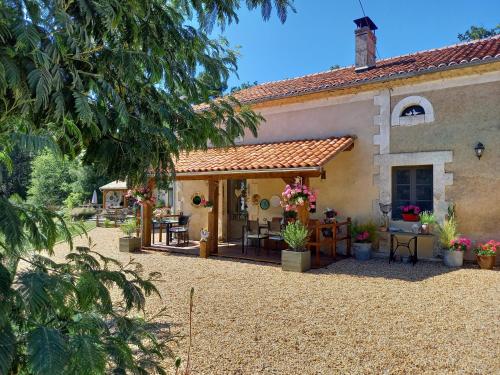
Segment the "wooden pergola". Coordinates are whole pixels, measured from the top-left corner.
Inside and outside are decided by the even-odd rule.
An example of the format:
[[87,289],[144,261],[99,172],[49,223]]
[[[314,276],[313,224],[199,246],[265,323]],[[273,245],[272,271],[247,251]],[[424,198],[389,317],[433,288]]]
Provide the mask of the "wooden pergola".
[[103,197],[102,198],[103,205],[103,209],[106,209],[106,198],[109,193],[114,192],[118,192],[122,194],[123,196],[123,207],[127,207],[127,199],[126,194],[128,190],[127,185],[128,184],[124,181],[117,180],[109,183],[100,187],[99,189],[102,193]]
[[[335,137],[319,140],[292,141],[266,144],[245,145],[224,149],[216,148],[205,151],[197,151],[181,155],[176,165],[176,181],[197,180],[206,180],[208,184],[208,200],[213,202],[213,208],[208,214],[208,229],[210,236],[207,245],[210,254],[218,254],[219,183],[224,180],[239,179],[260,179],[281,178],[287,184],[293,183],[296,177],[301,177],[303,182],[308,185],[311,177],[325,177],[324,165],[341,152],[352,150],[355,139],[354,135],[344,137]],[[142,211],[142,229],[143,247],[151,247],[152,219],[152,205],[144,205]],[[153,178],[149,182],[149,186],[152,190],[155,184]]]

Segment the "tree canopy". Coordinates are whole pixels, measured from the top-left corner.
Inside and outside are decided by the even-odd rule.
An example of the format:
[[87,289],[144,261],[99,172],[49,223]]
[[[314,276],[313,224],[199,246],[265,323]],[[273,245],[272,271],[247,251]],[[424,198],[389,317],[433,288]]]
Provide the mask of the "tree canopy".
[[[274,7],[281,21],[285,21],[288,10],[293,9],[291,0],[5,0],[0,3],[0,164],[11,174],[16,168],[11,157],[16,146],[25,152],[37,152],[48,149],[70,159],[80,155],[84,163],[91,165],[112,178],[129,178],[133,184],[143,181],[149,171],[160,172],[172,170],[172,161],[180,151],[206,147],[208,141],[215,145],[228,145],[246,129],[256,133],[260,117],[230,96],[213,102],[214,88],[227,86],[228,75],[236,69],[236,55],[225,40],[211,38],[209,33],[214,25],[223,26],[238,21],[237,10],[243,5],[251,9],[260,8],[264,19],[268,19]],[[126,374],[166,373],[162,362],[168,353],[146,322],[144,316],[134,317],[134,312],[143,313],[147,295],[157,292],[153,282],[158,275],[145,275],[136,263],[124,265],[92,251],[92,246],[71,251],[64,262],[58,263],[40,254],[42,250],[51,254],[56,240],[62,236],[72,248],[71,232],[62,217],[45,207],[7,196],[2,189],[0,193],[0,374]],[[208,102],[207,110],[199,111],[192,105]],[[120,298],[111,298],[111,287],[118,291]]]
[[493,36],[500,34],[500,24],[495,27],[490,29],[485,28],[481,26],[471,26],[468,30],[463,33],[458,34],[458,40],[465,42],[474,40],[481,39]]

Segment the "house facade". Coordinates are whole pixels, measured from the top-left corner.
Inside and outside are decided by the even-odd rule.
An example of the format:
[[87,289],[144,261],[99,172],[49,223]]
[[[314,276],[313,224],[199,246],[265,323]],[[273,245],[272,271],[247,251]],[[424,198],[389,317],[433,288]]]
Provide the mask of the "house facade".
[[[413,204],[434,212],[440,222],[444,219],[450,206],[454,206],[461,233],[479,241],[500,238],[500,38],[496,37],[382,60],[375,58],[376,27],[368,17],[356,21],[355,40],[355,66],[255,86],[234,94],[241,103],[249,105],[266,119],[259,127],[257,139],[249,133],[233,148],[225,150],[215,149],[182,155],[176,166],[175,207],[190,216],[190,237],[197,240],[201,228],[215,229],[209,218],[216,221],[215,227],[219,239],[228,240],[239,238],[242,222],[247,219],[269,220],[282,215],[282,208],[275,201],[292,175],[303,176],[318,193],[317,211],[310,216],[321,220],[325,208],[334,208],[344,217],[379,223],[381,219],[380,203],[392,205],[391,226],[410,229],[401,219],[400,205]],[[214,197],[215,193],[218,203],[212,214],[192,202],[195,196]],[[482,156],[477,158],[475,149],[480,142],[485,147]],[[329,145],[307,143],[331,140]],[[318,156],[312,150],[318,147],[324,152]],[[434,256],[432,248],[425,256]],[[245,153],[249,156],[238,161]]]

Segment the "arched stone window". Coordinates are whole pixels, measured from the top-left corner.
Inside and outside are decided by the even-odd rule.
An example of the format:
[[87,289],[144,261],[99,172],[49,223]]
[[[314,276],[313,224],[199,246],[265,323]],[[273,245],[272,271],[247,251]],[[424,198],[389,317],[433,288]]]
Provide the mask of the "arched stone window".
[[426,98],[419,96],[411,96],[403,99],[397,103],[393,110],[391,118],[391,126],[411,126],[426,123],[434,122],[434,113],[432,105]]

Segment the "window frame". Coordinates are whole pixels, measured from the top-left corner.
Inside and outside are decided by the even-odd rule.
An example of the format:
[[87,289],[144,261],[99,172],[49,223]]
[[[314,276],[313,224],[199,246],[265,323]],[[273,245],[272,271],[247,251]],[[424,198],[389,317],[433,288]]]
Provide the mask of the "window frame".
[[[403,170],[410,170],[410,180],[409,184],[410,188],[410,195],[409,204],[418,205],[417,194],[417,185],[424,185],[428,186],[430,184],[417,184],[416,180],[417,170],[425,169],[430,170],[432,178],[430,183],[431,191],[431,196],[429,200],[431,203],[431,210],[434,211],[434,198],[433,200],[434,192],[434,165],[418,165],[414,166],[392,166],[391,176],[392,180],[391,179],[392,207],[391,218],[394,220],[401,220],[402,218],[400,212],[396,209],[397,195],[397,186],[402,184],[397,184],[397,172]],[[428,201],[427,200],[419,200],[422,201]]]

